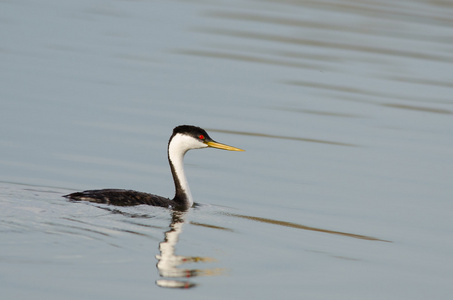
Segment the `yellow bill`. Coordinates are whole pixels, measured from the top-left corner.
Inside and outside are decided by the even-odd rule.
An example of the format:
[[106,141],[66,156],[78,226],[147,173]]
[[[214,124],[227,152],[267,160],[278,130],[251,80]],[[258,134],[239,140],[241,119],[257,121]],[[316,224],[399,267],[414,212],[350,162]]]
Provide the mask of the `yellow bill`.
[[208,145],[208,147],[211,147],[225,150],[234,151],[245,151],[245,150],[230,146],[213,141],[205,141],[204,143]]

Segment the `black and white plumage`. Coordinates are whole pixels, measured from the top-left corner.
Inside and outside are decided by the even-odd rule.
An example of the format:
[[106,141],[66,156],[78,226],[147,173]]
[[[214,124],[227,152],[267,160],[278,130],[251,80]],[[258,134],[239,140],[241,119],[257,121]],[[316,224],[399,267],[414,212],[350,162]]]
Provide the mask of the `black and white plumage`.
[[175,128],[168,144],[168,158],[175,186],[175,197],[171,199],[151,194],[131,190],[115,189],[90,190],[73,193],[63,196],[74,201],[87,201],[122,206],[130,206],[144,204],[148,205],[166,207],[176,209],[185,210],[191,207],[194,203],[186,176],[184,171],[183,160],[185,154],[188,150],[205,148],[209,147],[233,151],[244,151],[244,150],[216,142],[210,138],[207,132],[201,128],[189,125],[182,125]]

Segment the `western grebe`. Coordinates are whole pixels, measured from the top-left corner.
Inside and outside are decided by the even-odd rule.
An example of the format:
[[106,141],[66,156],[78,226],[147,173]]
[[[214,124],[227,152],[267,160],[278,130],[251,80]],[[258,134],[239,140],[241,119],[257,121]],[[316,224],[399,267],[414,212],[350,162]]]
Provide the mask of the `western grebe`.
[[188,150],[205,148],[209,147],[233,151],[244,151],[244,150],[216,142],[210,138],[207,132],[201,128],[189,125],[183,125],[175,127],[168,143],[168,158],[176,190],[174,198],[171,199],[151,194],[131,190],[115,189],[90,190],[73,193],[63,196],[71,200],[80,201],[87,201],[122,206],[130,206],[144,204],[171,208],[185,210],[193,206],[193,201],[188,182],[185,175],[183,164],[183,157]]

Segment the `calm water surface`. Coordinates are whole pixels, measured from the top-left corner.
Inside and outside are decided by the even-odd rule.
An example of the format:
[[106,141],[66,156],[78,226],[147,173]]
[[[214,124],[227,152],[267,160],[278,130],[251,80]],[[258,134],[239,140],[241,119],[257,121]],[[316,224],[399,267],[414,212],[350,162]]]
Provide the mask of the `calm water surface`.
[[[0,250],[0,287],[2,299],[115,299],[134,298],[243,299],[284,297],[290,299],[447,299],[453,291],[452,188],[453,166],[453,5],[447,1],[114,1],[23,1],[3,1],[0,5]],[[143,206],[124,208],[69,202],[60,196],[76,190],[111,187],[136,189],[169,197],[174,193],[165,148],[173,126],[190,123],[207,129],[214,139],[247,150],[243,153],[208,150],[188,152],[186,166],[192,192],[200,206],[182,214],[163,209]]]

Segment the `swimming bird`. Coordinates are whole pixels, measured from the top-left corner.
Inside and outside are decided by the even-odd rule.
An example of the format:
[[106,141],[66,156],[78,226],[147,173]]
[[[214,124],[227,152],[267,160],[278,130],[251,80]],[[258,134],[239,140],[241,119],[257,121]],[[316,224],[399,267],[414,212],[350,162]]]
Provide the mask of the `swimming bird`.
[[74,201],[87,201],[122,206],[131,206],[145,204],[153,206],[157,206],[180,210],[186,210],[193,206],[194,202],[184,170],[183,163],[183,159],[185,154],[188,150],[205,148],[209,147],[233,151],[244,151],[244,150],[216,142],[212,139],[204,129],[190,125],[182,125],[174,128],[173,132],[168,143],[168,159],[175,186],[175,197],[171,199],[147,193],[121,189],[112,189],[90,190],[73,193],[63,196]]

